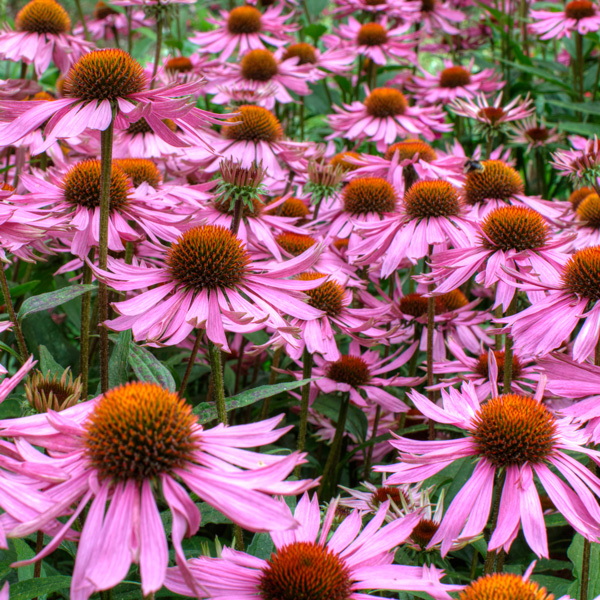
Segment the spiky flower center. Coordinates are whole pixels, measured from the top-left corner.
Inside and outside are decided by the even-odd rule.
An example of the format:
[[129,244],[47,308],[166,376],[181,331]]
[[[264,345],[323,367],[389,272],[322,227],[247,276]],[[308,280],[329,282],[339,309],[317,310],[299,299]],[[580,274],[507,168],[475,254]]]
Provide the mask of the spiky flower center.
[[58,412],[75,405],[78,401],[81,395],[82,390],[81,375],[73,380],[69,367],[63,372],[61,377],[56,373],[51,378],[49,370],[45,376],[41,371],[37,370],[29,377],[25,385],[25,391],[28,402],[38,413],[44,413],[50,410]]
[[[63,179],[62,185],[65,201],[92,210],[100,206],[100,185],[101,165],[99,160],[92,159],[77,163],[68,170]],[[127,206],[129,199],[130,187],[127,176],[123,170],[114,161],[111,168],[110,203],[111,212],[120,210]]]
[[185,73],[189,72],[193,70],[193,65],[191,60],[188,57],[182,56],[170,58],[165,65],[165,69],[172,72]]
[[324,546],[309,542],[294,542],[278,550],[277,554],[273,553],[259,580],[258,588],[261,600],[347,600],[352,593],[350,574],[343,560],[336,554]]
[[122,50],[116,49],[106,49],[91,52],[83,55],[70,69],[63,84],[63,96],[68,97],[80,98],[86,101],[101,100],[113,100],[126,97],[144,90],[146,86],[146,77],[142,68],[129,54]]
[[442,313],[451,312],[455,311],[468,305],[469,301],[465,295],[461,290],[457,289],[437,297],[441,301]]
[[[428,299],[419,293],[412,293],[404,296],[400,299],[399,306],[401,312],[406,315],[416,318],[418,318],[426,315],[428,310]],[[440,295],[435,298],[435,314],[439,314],[443,313],[445,307],[442,302]]]
[[594,190],[588,187],[582,187],[582,188],[575,190],[570,194],[569,198],[569,202],[571,203],[573,210],[577,210],[580,203],[588,196],[595,193]]
[[155,478],[176,468],[180,468],[193,459],[193,453],[197,448],[192,431],[196,421],[189,405],[175,393],[151,383],[134,382],[110,390],[101,397],[85,424],[84,442],[88,458],[102,479],[142,481]]
[[94,18],[100,20],[106,19],[109,16],[119,14],[115,9],[109,6],[101,0],[96,3],[94,10]]
[[[475,372],[486,379],[488,379],[489,373],[489,356],[488,352],[484,352],[480,355],[475,368]],[[498,381],[502,382],[504,380],[505,358],[505,351],[493,351],[498,370]],[[520,361],[517,356],[513,355],[512,368],[512,379],[518,379],[522,372],[522,366]]]
[[270,51],[262,49],[255,49],[244,55],[241,61],[241,71],[242,75],[245,79],[264,82],[268,81],[278,73],[278,65],[276,59]]
[[433,12],[435,9],[437,4],[437,0],[422,0],[421,4],[421,8],[422,12],[427,12],[425,13]]
[[346,384],[356,388],[367,383],[371,377],[368,365],[361,357],[349,355],[343,355],[340,359],[335,362],[329,364],[326,369],[326,376],[336,382]]
[[241,114],[237,117],[232,117],[229,121],[237,124],[223,126],[222,133],[225,138],[239,140],[273,142],[279,140],[283,137],[283,131],[279,120],[267,109],[262,107],[250,105],[243,105],[235,109]]
[[15,191],[16,188],[10,184],[6,182],[1,182],[0,185],[0,190],[4,191],[8,191],[12,192]]
[[440,75],[440,86],[444,88],[455,88],[467,86],[471,81],[471,75],[467,70],[459,66],[452,66],[443,70]]
[[461,202],[458,190],[451,183],[444,181],[418,181],[405,193],[404,200],[404,205],[406,212],[411,219],[424,219],[434,217],[446,217],[455,216],[460,213],[461,206]]
[[423,550],[425,550],[427,546],[439,528],[439,524],[430,519],[422,518],[421,519],[414,528],[410,536],[411,540]]
[[586,0],[574,0],[568,3],[565,8],[565,13],[568,18],[578,20],[585,18],[589,18],[594,16],[596,12],[593,2]]
[[364,102],[368,115],[378,118],[384,118],[392,116],[403,115],[408,107],[408,103],[404,95],[398,90],[391,88],[375,88],[365,100]]
[[544,127],[533,127],[525,130],[525,136],[532,142],[544,142],[548,139],[550,134],[548,129]]
[[348,183],[343,192],[344,209],[347,213],[358,214],[376,213],[380,215],[394,210],[396,206],[397,198],[395,191],[392,185],[383,178],[368,177],[354,179]]
[[492,125],[495,125],[505,116],[505,112],[502,107],[485,107],[479,110],[478,115],[481,118],[487,121]]
[[287,232],[284,232],[277,236],[276,241],[285,251],[294,256],[298,256],[316,244],[316,240],[312,237],[308,235],[304,235]]
[[400,160],[410,160],[418,158],[420,160],[430,163],[437,159],[437,155],[434,149],[428,144],[422,141],[415,139],[408,139],[389,146],[384,156],[385,160],[392,160],[395,153],[398,153]]
[[481,407],[473,419],[471,432],[478,452],[496,467],[521,466],[526,463],[538,464],[546,460],[553,452],[556,434],[556,422],[554,417],[544,405],[532,398],[513,394],[506,394],[490,400]]
[[17,30],[41,34],[52,34],[56,35],[68,32],[71,27],[71,21],[68,14],[62,6],[54,0],[32,0],[21,9],[16,16],[15,25]]
[[581,221],[591,228],[600,229],[600,198],[596,193],[591,193],[583,200],[579,204],[576,211],[577,215]]
[[[313,307],[324,312],[331,317],[335,317],[339,315],[343,309],[344,289],[340,284],[330,278],[317,288],[305,291],[309,298],[308,304]],[[316,272],[306,272],[297,276],[297,279],[305,281],[312,281],[318,279],[324,279],[326,275]]]
[[357,44],[364,46],[379,46],[385,44],[388,38],[387,32],[383,26],[377,23],[366,23],[368,24],[362,25],[357,35]]
[[316,48],[313,46],[305,42],[301,42],[288,46],[281,60],[285,60],[296,57],[299,58],[298,65],[313,64],[317,63]]
[[134,187],[138,187],[145,182],[154,188],[158,188],[162,180],[161,174],[157,166],[151,160],[145,159],[135,159],[130,158],[126,159],[119,159],[114,162],[132,179]]
[[[279,212],[280,216],[291,218],[305,218],[309,213],[309,209],[301,199],[294,197],[290,197],[281,204],[277,208],[271,209],[271,212],[275,213]],[[274,200],[277,201],[278,197]]]
[[506,201],[516,196],[524,193],[524,186],[523,181],[519,173],[514,169],[502,161],[496,160],[490,160],[482,162],[483,170],[478,170],[468,173],[463,190],[465,199],[468,204],[473,205],[484,202],[489,199],[500,200]]
[[459,600],[554,600],[554,595],[548,593],[545,588],[541,588],[535,581],[525,580],[521,576],[510,573],[495,573],[483,576],[473,582],[460,593]]
[[344,251],[348,249],[349,245],[349,238],[338,238],[333,242],[333,246],[339,251]]
[[331,165],[336,166],[341,168],[345,171],[351,171],[355,170],[360,167],[358,164],[350,162],[347,160],[349,157],[354,158],[359,158],[360,155],[356,152],[352,151],[344,151],[333,156],[329,161]]
[[241,282],[248,271],[248,265],[251,259],[242,242],[234,233],[222,226],[207,225],[193,228],[182,235],[174,242],[169,250],[166,260],[166,264],[173,277],[180,282],[187,288],[196,290],[220,288],[232,288]]
[[482,229],[486,237],[483,241],[484,245],[492,249],[497,248],[505,251],[514,250],[518,251],[531,250],[543,247],[549,235],[548,228],[542,216],[535,211],[525,207],[510,206],[498,208],[491,212],[482,223]]
[[383,486],[378,488],[372,493],[370,503],[375,509],[381,504],[389,500],[401,508],[402,506],[402,497],[408,502],[408,498],[401,492],[400,488],[389,486]]
[[562,278],[566,289],[576,295],[594,302],[600,300],[600,246],[593,247],[584,249],[577,252],[571,257],[565,266]]
[[243,6],[232,9],[228,17],[227,26],[229,32],[236,35],[258,33],[261,29],[261,14],[259,10],[250,6]]

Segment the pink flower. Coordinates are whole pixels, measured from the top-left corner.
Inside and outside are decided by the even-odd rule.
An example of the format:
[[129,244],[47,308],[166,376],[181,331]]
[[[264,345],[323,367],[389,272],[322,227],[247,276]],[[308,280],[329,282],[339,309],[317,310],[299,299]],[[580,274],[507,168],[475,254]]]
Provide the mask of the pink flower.
[[[96,4],[92,17],[86,20],[86,27],[90,37],[94,40],[115,40],[115,45],[118,45],[118,35],[128,36],[129,26],[128,17],[125,13],[117,11],[100,0]],[[131,10],[131,26],[132,32],[142,27],[154,27],[155,23],[153,19],[148,18],[143,11],[143,10]],[[83,36],[84,31],[83,26],[79,23],[74,30],[75,35]]]
[[342,137],[351,140],[366,140],[375,142],[378,151],[382,152],[399,137],[403,138],[421,136],[428,140],[434,140],[437,134],[450,131],[453,125],[444,123],[444,115],[438,107],[427,107],[409,106],[407,99],[400,91],[392,88],[377,88],[369,92],[364,101],[356,101],[349,105],[344,103],[343,108],[334,105],[333,109],[337,113],[329,116],[329,123],[334,132],[327,139]]
[[217,172],[220,163],[224,158],[239,161],[242,167],[247,169],[262,162],[262,166],[272,178],[285,181],[288,176],[287,167],[301,166],[301,158],[307,147],[306,143],[285,140],[281,124],[272,112],[262,106],[244,105],[238,107],[239,117],[232,117],[229,124],[222,127],[221,136],[214,135],[207,138],[213,151],[202,148],[195,148],[186,151],[187,160],[192,164],[201,164],[207,173]]
[[215,74],[211,84],[217,87],[219,91],[211,100],[217,104],[229,104],[234,96],[241,91],[248,93],[257,94],[266,88],[273,91],[260,98],[258,104],[270,110],[274,109],[276,101],[282,104],[294,102],[291,92],[303,97],[311,93],[307,84],[313,69],[311,64],[298,65],[298,58],[290,58],[280,61],[267,49],[255,49],[244,54],[238,62],[230,63],[224,63],[219,73]]
[[558,143],[562,140],[563,136],[558,132],[558,128],[547,128],[544,123],[538,123],[536,117],[530,117],[520,122],[515,122],[509,131],[509,135],[512,143],[515,144],[527,145],[527,150],[530,151],[534,148],[545,148],[550,145]]
[[281,61],[285,61],[291,59],[297,59],[296,66],[310,65],[309,80],[313,82],[323,79],[330,73],[338,75],[346,75],[351,68],[351,65],[354,61],[354,56],[341,47],[327,49],[323,51],[316,47],[306,42],[299,42],[277,49],[275,56]]
[[[388,484],[417,482],[433,475],[458,459],[472,457],[477,459],[475,470],[451,503],[428,547],[432,547],[441,541],[441,551],[444,556],[455,540],[481,533],[485,527],[490,513],[494,483],[497,472],[503,469],[506,474],[502,489],[497,523],[488,544],[489,549],[503,548],[507,552],[522,526],[525,538],[531,549],[539,556],[548,557],[546,529],[540,499],[534,480],[535,474],[556,507],[574,529],[592,541],[600,535],[600,510],[596,496],[600,496],[600,479],[571,456],[571,452],[579,452],[598,459],[600,454],[584,447],[589,437],[566,419],[556,418],[538,399],[512,394],[499,396],[481,405],[471,383],[463,384],[461,393],[454,389],[442,392],[442,408],[417,392],[409,391],[409,397],[423,414],[434,421],[463,429],[468,435],[464,438],[426,442],[399,437],[389,443],[399,451],[399,463],[394,466],[379,466],[374,469],[393,474],[387,479]],[[553,467],[566,478],[567,484],[548,468]]]
[[240,239],[222,226],[207,225],[189,230],[167,249],[156,247],[158,259],[154,266],[136,263],[131,265],[109,258],[107,272],[98,272],[113,288],[121,291],[146,290],[125,301],[113,303],[115,310],[120,316],[105,323],[110,329],[121,331],[131,329],[135,340],[146,341],[153,344],[172,345],[180,343],[196,328],[206,329],[207,336],[216,345],[229,352],[225,331],[250,332],[272,326],[292,346],[297,345],[294,331],[280,313],[309,320],[318,318],[324,313],[305,304],[303,291],[310,291],[319,284],[314,282],[283,279],[301,272],[313,265],[322,247],[315,246],[294,259],[278,264],[265,264],[254,261]]
[[398,17],[405,16],[407,12],[419,12],[420,8],[417,3],[404,0],[383,0],[375,4],[366,0],[335,0],[335,7],[331,9],[331,13],[334,18],[342,18],[361,11],[374,14],[377,13]]
[[390,59],[395,63],[400,61],[405,63],[416,59],[414,48],[416,43],[414,34],[404,35],[410,28],[410,23],[404,23],[388,29],[388,21],[385,17],[379,22],[370,22],[362,24],[350,15],[347,24],[339,24],[334,34],[324,35],[322,40],[327,48],[343,48],[351,55],[360,55],[371,60],[378,65],[386,65]]
[[357,228],[364,240],[348,249],[356,264],[363,265],[370,264],[383,257],[381,273],[382,277],[387,277],[396,271],[403,259],[407,258],[414,263],[430,253],[430,246],[440,246],[444,249],[449,243],[461,247],[467,244],[467,238],[474,232],[473,225],[465,218],[465,209],[457,189],[446,181],[418,181],[405,193],[400,210],[378,222],[364,223]]
[[480,94],[492,92],[500,89],[504,86],[504,82],[500,80],[500,75],[492,69],[484,69],[477,73],[473,73],[474,59],[472,59],[467,67],[455,66],[451,60],[444,59],[444,69],[433,75],[421,68],[422,76],[414,76],[407,82],[406,86],[420,101],[431,104],[447,103],[458,98],[472,98]]
[[[441,32],[452,35],[461,35],[461,31],[453,24],[465,21],[466,17],[464,13],[453,8],[450,2],[445,2],[438,0],[410,0],[401,6],[399,16],[409,19],[414,23],[419,23],[425,33],[430,35]],[[417,10],[409,8],[406,10],[403,6],[415,4]]]
[[[559,248],[565,244],[566,236],[553,238],[548,224],[540,214],[528,208],[514,206],[498,208],[490,212],[481,224],[473,223],[474,235],[469,238],[466,246],[434,254],[431,260],[432,268],[430,273],[420,279],[424,283],[431,283],[437,286],[433,292],[434,295],[441,295],[458,288],[475,274],[475,282],[489,288],[496,286],[494,308],[501,305],[505,313],[509,308],[515,293],[514,280],[512,285],[505,269],[509,268],[529,275],[540,274],[558,276],[569,256],[560,252]],[[531,295],[529,299],[533,303],[544,298],[539,292]]]
[[[270,533],[276,549],[268,561],[225,547],[220,558],[198,558],[189,560],[189,568],[197,583],[206,592],[202,595],[211,599],[232,598],[232,592],[237,600],[247,600],[259,598],[311,598],[318,597],[360,600],[366,596],[361,590],[401,590],[425,592],[437,600],[450,600],[449,591],[460,590],[461,586],[442,585],[439,580],[444,573],[433,566],[413,567],[393,564],[393,549],[409,536],[418,519],[416,513],[382,526],[389,502],[385,502],[361,533],[361,516],[356,510],[346,517],[329,538],[338,502],[330,503],[322,525],[318,500],[315,494],[311,502],[305,493],[293,514],[300,524],[296,531]],[[179,569],[170,569],[165,585],[174,592],[188,597],[193,590]]]
[[[600,295],[600,247],[596,246],[576,252],[561,269],[560,273],[549,272],[540,274],[540,279],[507,268],[508,275],[521,283],[516,284],[520,289],[537,292],[546,292],[546,296],[528,308],[512,316],[502,319],[514,340],[515,346],[523,352],[535,355],[546,354],[557,348],[569,338],[582,319],[583,323],[575,338],[573,349],[573,356],[577,362],[582,362],[592,355],[598,342],[600,326]],[[548,327],[549,322],[553,323],[553,327]]]
[[206,32],[198,32],[188,40],[200,46],[199,53],[214,53],[219,54],[221,61],[225,62],[238,48],[241,56],[251,50],[266,48],[266,44],[278,47],[282,46],[292,41],[291,35],[299,26],[285,23],[294,13],[281,16],[284,6],[282,2],[277,5],[268,7],[264,13],[252,6],[241,6],[228,11],[220,10],[221,19],[214,19],[208,16],[207,21],[217,26],[217,30]]
[[38,78],[48,69],[51,59],[63,74],[83,55],[93,49],[95,45],[69,33],[71,26],[71,20],[68,14],[60,4],[54,0],[32,0],[21,9],[15,18],[16,31],[6,30],[0,33],[0,57],[4,60],[18,62],[22,61],[26,64],[33,64]]
[[22,138],[48,120],[44,130],[46,142],[36,149],[41,153],[58,139],[78,136],[87,129],[105,131],[113,120],[113,109],[120,124],[133,123],[143,118],[160,137],[172,145],[191,145],[163,123],[163,119],[170,119],[185,132],[193,136],[198,143],[204,143],[194,130],[210,123],[219,122],[222,117],[189,105],[183,97],[193,93],[199,86],[200,82],[147,89],[147,81],[141,66],[122,50],[107,49],[87,53],[72,66],[64,82],[63,92],[65,97],[51,102],[38,101],[0,102],[0,108],[4,113],[1,120],[9,122],[0,129],[0,145],[9,145]]
[[61,412],[10,420],[6,435],[21,436],[46,449],[70,475],[70,479],[44,491],[52,506],[42,514],[15,528],[14,535],[26,535],[42,527],[55,517],[69,513],[74,503],[76,509],[54,538],[38,556],[21,564],[28,564],[53,552],[60,544],[78,515],[90,504],[79,542],[71,588],[71,599],[85,600],[96,591],[112,588],[125,578],[132,562],[140,565],[143,595],[157,591],[164,583],[169,559],[167,538],[154,494],[160,494],[169,507],[173,518],[172,537],[177,563],[191,581],[181,545],[184,535],[195,535],[202,516],[183,485],[244,528],[255,531],[278,530],[296,527],[297,523],[281,503],[271,498],[272,494],[299,494],[312,485],[311,481],[285,482],[285,478],[304,457],[296,453],[283,457],[248,452],[245,448],[271,444],[290,428],[273,431],[281,417],[253,424],[231,427],[218,426],[207,431],[199,425],[189,406],[177,395],[155,384],[131,383],[109,391],[105,395]]
[[554,39],[560,39],[566,36],[570,38],[573,32],[583,35],[600,30],[600,8],[594,2],[587,0],[574,0],[569,2],[560,10],[531,10],[529,15],[533,23],[529,24],[529,29],[540,36],[541,40]]
[[[323,394],[349,393],[350,401],[357,406],[363,408],[374,405],[380,405],[384,410],[396,413],[408,411],[408,407],[396,396],[385,390],[386,387],[414,387],[423,382],[423,377],[404,377],[397,375],[384,377],[392,371],[397,371],[410,360],[417,348],[417,342],[407,348],[401,347],[390,356],[382,358],[377,350],[366,350],[361,353],[360,341],[352,340],[347,354],[342,355],[337,361],[326,361],[318,354],[314,356],[313,377],[320,377],[311,387],[311,405],[321,391]],[[302,372],[291,370],[291,374],[299,380],[302,378]]]

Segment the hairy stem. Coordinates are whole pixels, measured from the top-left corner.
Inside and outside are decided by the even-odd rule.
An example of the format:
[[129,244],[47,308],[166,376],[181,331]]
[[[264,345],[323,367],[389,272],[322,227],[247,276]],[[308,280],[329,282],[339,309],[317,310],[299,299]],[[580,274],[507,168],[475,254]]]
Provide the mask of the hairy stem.
[[[91,298],[91,292],[86,292],[82,297],[81,311],[80,342],[81,340],[80,363],[80,372],[82,380],[82,400],[86,400],[88,395],[89,358],[90,338],[90,320]],[[84,261],[83,270],[83,279],[82,283],[85,285],[92,283],[92,270],[88,263]],[[90,260],[93,260],[93,248],[90,254]]]
[[18,320],[16,316],[9,289],[4,265],[0,265],[0,283],[1,285],[6,307],[11,321],[13,325],[21,362],[22,364],[26,362],[29,355],[24,337]]
[[[303,451],[305,447],[307,428],[307,423],[310,392],[310,382],[302,386],[301,395],[300,422],[297,443],[297,448],[299,452]],[[303,353],[303,379],[310,379],[312,374],[312,369],[313,357],[305,345]],[[300,466],[298,465],[295,470],[295,474],[298,478],[300,475]]]
[[196,339],[189,358],[185,373],[182,379],[179,392],[179,396],[183,398],[189,379],[192,369],[195,363],[196,358],[199,348],[201,342],[203,331],[202,329],[198,329]]
[[223,376],[223,369],[221,357],[221,351],[211,340],[207,338],[208,344],[208,348],[211,370],[213,386],[213,393],[216,405],[217,413],[219,422],[227,425],[227,414],[225,400],[225,396]]

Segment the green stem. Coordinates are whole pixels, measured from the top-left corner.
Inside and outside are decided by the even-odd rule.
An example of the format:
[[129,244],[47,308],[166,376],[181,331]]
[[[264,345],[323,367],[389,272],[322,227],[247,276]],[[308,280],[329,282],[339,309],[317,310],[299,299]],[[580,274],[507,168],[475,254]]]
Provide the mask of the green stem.
[[155,86],[155,81],[159,63],[161,59],[162,42],[163,32],[163,17],[161,11],[157,16],[156,26],[157,32],[156,44],[154,62],[152,77],[150,84],[150,89],[153,89]]
[[[82,380],[82,391],[83,400],[87,400],[88,392],[89,358],[90,322],[91,292],[86,292],[82,297],[81,311],[80,340],[81,345],[80,358],[80,372]],[[86,285],[92,283],[92,270],[88,263],[84,261],[83,268],[83,284]],[[93,260],[94,250],[90,250],[90,260]]]
[[575,31],[576,53],[577,60],[578,80],[578,93],[579,101],[583,103],[584,95],[584,69],[583,46],[583,36],[579,33]]
[[[108,245],[108,236],[110,209],[110,196],[112,161],[114,121],[114,110],[113,117],[107,129],[101,132],[101,164],[100,187],[100,220],[99,243],[99,267],[102,271],[107,269]],[[108,331],[104,323],[108,318],[108,286],[106,282],[99,280],[98,297],[98,316],[100,332],[100,380],[102,393],[106,392],[109,387],[108,367],[109,359],[109,348]]]
[[[364,472],[364,478],[368,481],[370,477],[370,472],[374,447],[375,443],[371,443],[368,449],[365,463]],[[376,410],[373,427],[372,434],[372,441],[377,437],[377,433],[379,425],[381,414],[381,407],[378,403]]]
[[186,369],[180,386],[179,395],[182,399],[183,398],[189,379],[192,369],[195,363],[196,358],[199,348],[201,342],[203,331],[202,329],[198,329],[196,339],[190,355]]
[[90,38],[83,12],[81,5],[80,0],[75,0],[75,2],[78,14],[78,17],[82,24],[84,35],[85,40],[89,42]]
[[21,362],[23,364],[25,363],[29,355],[24,337],[18,320],[16,316],[9,289],[5,269],[3,264],[0,264],[0,283],[4,297],[6,307],[9,314],[9,317],[13,325]]
[[[299,452],[303,451],[305,446],[310,393],[310,382],[302,386],[301,395],[300,422],[297,443],[297,448]],[[313,357],[305,345],[303,353],[303,379],[310,379],[312,374]],[[300,465],[298,465],[295,470],[296,477],[300,477]]]
[[[35,553],[36,557],[42,550],[43,548],[44,538],[44,534],[42,530],[37,532]],[[40,578],[41,576],[42,559],[40,559],[34,563],[34,567],[33,578]],[[37,596],[31,600],[38,600]]]
[[132,15],[133,7],[126,7],[125,9],[126,13],[128,26],[127,41],[127,52],[131,55],[133,47],[133,40],[132,19]]
[[[274,385],[277,380],[278,374],[277,370],[279,366],[283,349],[281,345],[280,347],[276,348],[274,352],[272,362],[269,380],[268,385]],[[270,398],[265,398],[261,410],[260,420],[265,420],[268,415],[270,403]]]
[[329,500],[334,496],[337,488],[337,470],[341,454],[342,445],[349,406],[349,394],[344,394],[341,401],[334,438],[331,445],[330,450],[323,472],[321,483],[318,492],[318,497],[321,502]]
[[235,201],[234,207],[234,211],[230,229],[233,233],[237,235],[243,212],[243,199],[239,196]]
[[304,140],[305,132],[305,111],[304,96],[303,98],[302,96],[301,101],[299,108],[300,128],[300,132],[301,140]]
[[221,356],[221,350],[213,344],[211,340],[207,338],[208,344],[208,349],[213,386],[213,392],[219,421],[227,426],[227,417],[223,377],[223,370]]
[[[490,531],[492,535],[496,527],[498,518],[500,501],[501,496],[506,474],[505,469],[496,477],[495,486],[495,491],[492,512],[492,521]],[[488,550],[485,561],[484,568],[484,575],[491,574],[494,570],[494,565],[497,554],[496,550]]]

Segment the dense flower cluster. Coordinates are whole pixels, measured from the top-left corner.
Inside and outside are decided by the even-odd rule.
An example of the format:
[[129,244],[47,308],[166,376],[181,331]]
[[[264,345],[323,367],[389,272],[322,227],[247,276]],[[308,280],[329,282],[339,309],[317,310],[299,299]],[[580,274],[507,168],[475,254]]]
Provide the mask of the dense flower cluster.
[[591,0],[561,4],[456,0],[240,0],[207,5],[191,0],[78,0],[72,14],[57,0],[24,0],[4,6],[0,41],[0,285],[2,300],[0,335],[0,549],[4,550],[0,598],[197,598],[203,600],[357,600],[418,597],[439,600],[591,600],[600,590],[597,571],[600,518],[600,156],[598,104],[600,5]]

